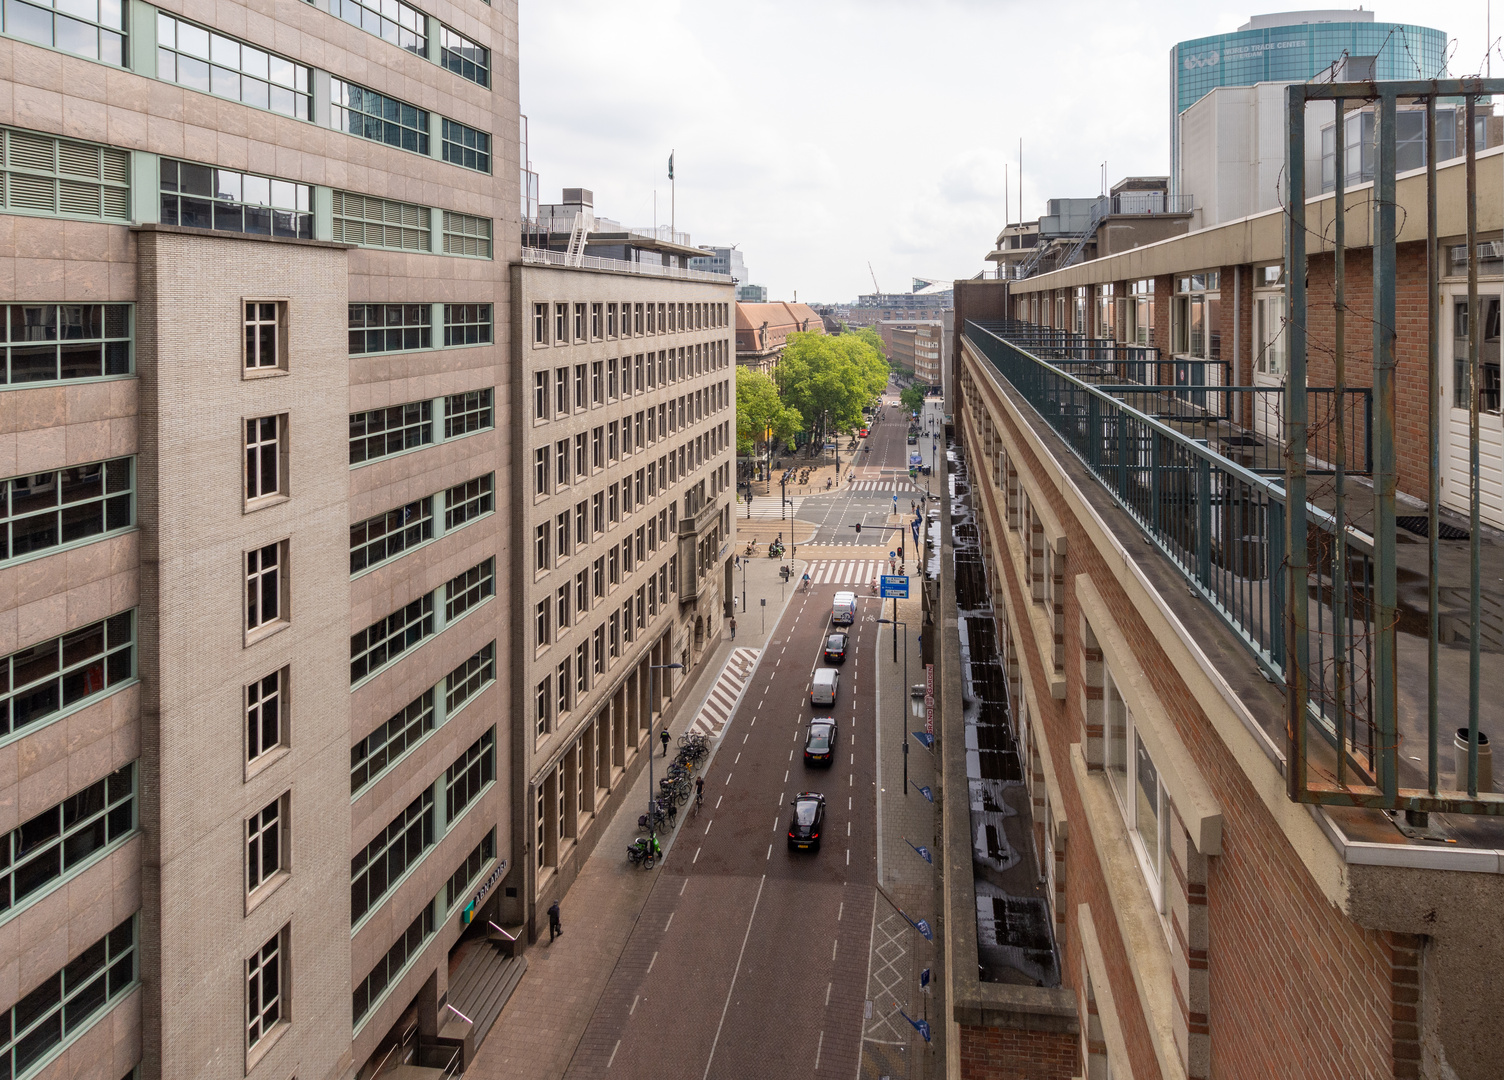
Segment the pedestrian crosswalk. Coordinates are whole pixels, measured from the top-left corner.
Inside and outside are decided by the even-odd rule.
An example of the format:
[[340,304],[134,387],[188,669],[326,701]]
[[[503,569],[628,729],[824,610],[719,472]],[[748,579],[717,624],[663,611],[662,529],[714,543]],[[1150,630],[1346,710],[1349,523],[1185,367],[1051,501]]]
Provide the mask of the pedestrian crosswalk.
[[746,503],[741,503],[736,507],[738,520],[764,521],[785,519],[790,520],[796,517],[805,496],[788,496],[788,503],[780,513],[779,497],[775,494],[771,497],[755,497],[750,508],[750,515]]
[[906,479],[893,480],[858,480],[846,485],[842,490],[854,492],[909,492],[923,490],[918,486]]
[[[875,579],[890,572],[890,565],[887,559],[877,560],[815,560],[809,564],[807,571],[810,575],[812,585],[859,585],[870,586]],[[893,572],[900,572],[894,563]]]
[[690,724],[688,730],[703,734],[712,739],[718,739],[736,708],[761,651],[754,648],[735,648],[716,682],[711,689],[694,721]]

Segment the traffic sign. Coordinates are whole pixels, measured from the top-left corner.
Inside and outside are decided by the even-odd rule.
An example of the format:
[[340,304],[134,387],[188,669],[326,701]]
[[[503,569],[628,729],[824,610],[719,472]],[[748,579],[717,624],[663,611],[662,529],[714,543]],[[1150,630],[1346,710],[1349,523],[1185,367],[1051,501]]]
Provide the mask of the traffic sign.
[[909,578],[905,575],[881,575],[880,594],[882,598],[909,598]]

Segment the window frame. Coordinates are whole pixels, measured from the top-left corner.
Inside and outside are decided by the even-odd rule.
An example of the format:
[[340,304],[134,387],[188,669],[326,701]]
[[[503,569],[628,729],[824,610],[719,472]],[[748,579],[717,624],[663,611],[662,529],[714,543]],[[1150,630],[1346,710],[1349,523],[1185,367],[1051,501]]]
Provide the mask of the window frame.
[[[244,333],[244,348],[242,358],[242,378],[251,379],[284,375],[288,373],[288,300],[284,297],[248,297],[241,297]],[[272,362],[268,363],[252,363],[252,352],[258,353],[268,325],[271,329]],[[253,313],[245,309],[258,309]],[[259,332],[253,336],[253,328]]]
[[[245,550],[242,556],[244,620],[243,624],[245,644],[250,644],[279,631],[290,623],[290,595],[289,566],[290,540],[285,537],[267,544]],[[262,618],[268,593],[268,578],[277,607],[270,618]],[[264,562],[269,552],[275,555],[276,562],[269,565]]]
[[[290,669],[285,665],[274,671],[244,685],[242,694],[245,776],[247,780],[280,759],[290,747],[289,714]],[[274,729],[275,739],[267,742],[268,727]],[[274,713],[269,721],[266,715],[268,711]]]

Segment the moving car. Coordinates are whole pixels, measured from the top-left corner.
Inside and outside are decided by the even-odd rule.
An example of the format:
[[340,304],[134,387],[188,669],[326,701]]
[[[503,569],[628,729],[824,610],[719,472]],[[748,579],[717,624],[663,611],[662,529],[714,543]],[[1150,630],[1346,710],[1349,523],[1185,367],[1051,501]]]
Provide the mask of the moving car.
[[869,437],[869,428],[863,426],[859,431],[859,437],[864,438]]
[[920,466],[923,462],[923,458],[921,452],[915,451],[909,454],[908,462],[911,467]]
[[917,444],[918,436],[916,432],[911,430],[907,436],[907,444],[912,445]]
[[833,668],[820,668],[814,674],[810,694],[812,705],[819,706],[833,706],[835,703],[839,679],[839,672]]
[[856,597],[854,591],[840,591],[835,594],[832,607],[831,622],[836,625],[850,625],[854,622],[856,611]]
[[823,655],[825,662],[837,664],[843,663],[846,657],[847,637],[846,633],[834,633],[829,635],[825,644]]
[[835,746],[837,739],[837,727],[833,720],[823,719],[812,720],[808,728],[804,750],[804,761],[806,765],[823,765],[828,767],[833,764]]
[[787,844],[790,850],[818,849],[825,808],[825,799],[822,794],[813,792],[800,792],[791,803],[794,809],[788,832]]

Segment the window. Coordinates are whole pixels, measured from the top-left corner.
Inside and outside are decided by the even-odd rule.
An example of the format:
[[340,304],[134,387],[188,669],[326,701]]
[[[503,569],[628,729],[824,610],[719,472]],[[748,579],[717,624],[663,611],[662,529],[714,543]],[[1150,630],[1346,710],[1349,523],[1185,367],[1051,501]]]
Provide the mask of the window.
[[446,700],[446,717],[452,716],[470,700],[495,680],[495,642],[493,641],[472,656],[463,664],[447,675],[445,684]]
[[95,538],[133,526],[133,458],[126,457],[0,481],[0,561],[37,555],[61,546]]
[[427,497],[356,523],[350,527],[350,566],[352,575],[384,563],[433,538],[434,528],[431,497]]
[[282,834],[284,819],[283,798],[280,797],[246,820],[246,892],[251,894],[268,882],[280,871],[284,869]]
[[586,313],[586,303],[574,303],[573,339],[577,341],[586,341],[586,327],[585,323]]
[[159,11],[157,15],[157,77],[190,88],[304,120],[312,119],[310,68]]
[[282,366],[282,353],[279,330],[281,303],[274,301],[249,301],[244,304],[244,323],[245,339],[244,366],[247,371],[276,369]]
[[483,86],[489,86],[489,50],[443,25],[440,30],[441,51],[440,56],[441,65],[464,78]]
[[55,15],[52,10],[23,3],[10,5],[4,12],[4,33],[17,38],[118,66],[123,66],[127,25],[123,5],[107,3],[101,4],[68,4]]
[[443,252],[449,255],[479,257],[488,259],[492,257],[492,219],[445,210],[443,214]]
[[567,304],[555,304],[555,316],[554,339],[555,344],[563,344],[568,342],[567,329]]
[[360,137],[423,155],[429,154],[429,113],[416,106],[338,78],[330,78],[331,110],[330,124],[335,129]]
[[494,510],[494,472],[449,488],[445,494],[445,531],[453,530]]
[[590,305],[590,336],[594,339],[598,339],[602,337],[602,304],[597,302]]
[[247,1048],[253,1047],[270,1033],[283,1019],[283,1002],[282,991],[285,927],[264,944],[247,962]]
[[231,232],[309,239],[313,238],[312,186],[268,177],[163,158],[160,164],[161,215],[163,224]]
[[604,506],[604,493],[598,492],[591,497],[591,526],[593,534],[599,534],[605,531]]
[[547,570],[550,563],[550,547],[549,526],[546,522],[535,527],[535,571]]
[[285,745],[283,709],[289,669],[284,668],[247,685],[245,692],[246,732],[246,759],[248,763],[255,762],[266,754]]
[[547,420],[550,415],[548,407],[548,374],[545,370],[534,373],[534,420]]
[[129,764],[107,777],[100,779],[15,828],[0,839],[0,913],[7,913],[35,896],[50,883],[74,876],[96,855],[115,846],[134,832],[134,764]]
[[416,251],[430,251],[430,218],[428,207],[340,191],[333,191],[333,241],[363,246]]
[[280,541],[245,553],[247,632],[279,622],[285,622],[284,586],[285,552],[286,541]]
[[545,495],[548,490],[548,448],[535,448],[534,455],[534,467],[535,495]]
[[433,441],[432,418],[432,402],[420,401],[350,415],[350,463],[354,465],[388,456],[429,444]]
[[430,688],[366,737],[351,748],[351,791],[353,795],[375,780],[400,758],[434,729],[434,690]]
[[247,502],[285,494],[282,441],[285,430],[285,415],[247,419],[245,432],[246,492]]
[[458,619],[485,600],[493,596],[495,591],[494,570],[494,558],[490,558],[449,580],[445,587],[445,613],[446,623]]
[[556,481],[561,488],[570,484],[571,476],[569,454],[569,442],[566,438],[555,443]]
[[557,709],[560,716],[567,714],[571,707],[571,698],[570,661],[567,656],[558,666],[556,678],[556,686],[558,694]]
[[433,808],[433,790],[428,787],[351,860],[351,897],[352,927],[374,908],[411,866],[415,865],[434,843]]
[[1169,799],[1160,781],[1157,768],[1134,727],[1134,719],[1109,670],[1105,672],[1104,705],[1106,732],[1104,743],[1105,771],[1123,812],[1136,853],[1143,868],[1158,910],[1164,911],[1164,884],[1169,844]]
[[556,516],[555,523],[556,549],[561,560],[570,553],[570,544],[571,536],[569,526],[569,512],[566,510]]
[[444,304],[444,346],[456,346],[480,344],[490,344],[492,340],[492,309],[490,304]]
[[597,599],[604,597],[606,589],[605,580],[605,557],[601,556],[595,559],[592,565],[592,596]]
[[556,591],[556,611],[557,625],[562,628],[571,625],[570,598],[571,600],[570,586],[566,584],[559,587]]
[[594,630],[592,636],[593,658],[593,674],[598,675],[604,675],[606,668],[605,637],[605,625],[603,624]]
[[575,691],[578,697],[583,697],[588,689],[589,667],[589,647],[587,642],[580,642],[575,651]]
[[334,0],[330,0],[329,9],[331,14],[419,56],[427,54],[426,18],[421,11],[399,0]]
[[431,306],[426,304],[349,304],[348,309],[348,348],[351,355],[418,350],[432,347]]
[[0,736],[20,731],[69,710],[102,692],[134,678],[134,611],[127,611],[56,638],[31,645],[0,660],[0,682],[9,692],[0,696]]
[[466,168],[485,173],[490,173],[490,135],[444,117],[442,122],[443,142],[443,160]]
[[538,602],[535,611],[535,644],[537,648],[542,648],[548,644],[550,640],[551,613],[550,602],[547,598]]
[[415,647],[434,633],[434,602],[432,593],[427,593],[351,637],[351,681],[352,685],[396,660],[407,651]]
[[588,570],[581,570],[575,577],[575,607],[578,612],[583,613],[588,610],[589,602]]
[[495,729],[493,726],[451,764],[446,773],[446,822],[453,823],[495,777]]
[[24,995],[0,1020],[0,1074],[24,1076],[67,1040],[86,1029],[105,1007],[125,995],[136,984],[136,919],[132,915],[83,951],[60,970]]
[[466,859],[450,878],[446,887],[446,909],[451,910],[459,903],[487,865],[496,858],[496,831],[494,827],[470,853]]
[[409,964],[414,961],[437,928],[435,901],[431,900],[352,993],[352,1019],[357,1027],[390,986],[398,979]]
[[579,410],[586,408],[586,375],[587,367],[583,364],[575,365],[574,374],[574,409]]
[[547,734],[549,726],[551,699],[550,678],[545,678],[535,687],[535,732],[537,737],[541,738]]
[[453,438],[492,427],[492,388],[486,388],[447,396],[445,400],[445,439]]
[[575,506],[575,542],[579,547],[588,543],[589,534],[587,520],[587,504],[582,501]]
[[0,383],[24,384],[126,375],[132,372],[132,352],[130,306],[121,304],[95,305],[14,304],[0,307],[0,339],[8,343],[4,366],[0,370]]

